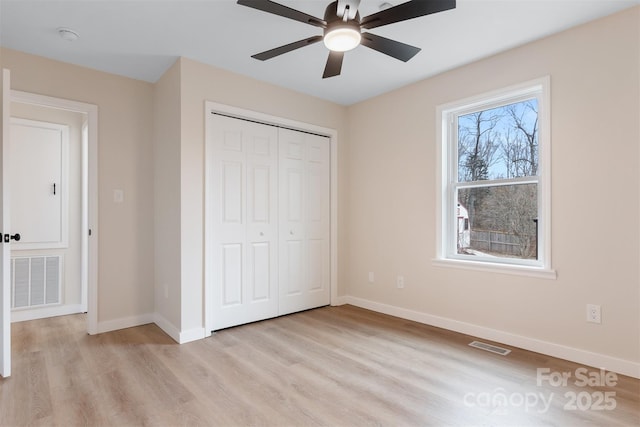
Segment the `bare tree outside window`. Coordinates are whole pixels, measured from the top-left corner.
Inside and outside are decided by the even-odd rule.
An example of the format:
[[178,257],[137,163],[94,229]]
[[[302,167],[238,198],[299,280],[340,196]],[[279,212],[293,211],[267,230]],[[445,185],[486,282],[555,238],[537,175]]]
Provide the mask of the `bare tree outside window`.
[[538,215],[538,197],[537,180],[526,180],[538,176],[538,110],[537,99],[532,99],[458,116],[457,177],[458,186],[457,201],[468,214],[470,237],[468,246],[458,244],[458,253],[536,259],[538,240],[536,222]]

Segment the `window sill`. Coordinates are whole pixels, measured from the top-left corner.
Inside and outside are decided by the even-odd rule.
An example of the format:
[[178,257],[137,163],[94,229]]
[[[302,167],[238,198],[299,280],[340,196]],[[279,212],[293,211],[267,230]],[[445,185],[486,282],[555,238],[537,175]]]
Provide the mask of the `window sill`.
[[437,267],[456,268],[461,269],[487,272],[492,273],[505,274],[531,277],[552,280],[557,279],[557,274],[555,270],[548,269],[537,267],[481,262],[463,260],[445,259],[433,259],[432,264]]

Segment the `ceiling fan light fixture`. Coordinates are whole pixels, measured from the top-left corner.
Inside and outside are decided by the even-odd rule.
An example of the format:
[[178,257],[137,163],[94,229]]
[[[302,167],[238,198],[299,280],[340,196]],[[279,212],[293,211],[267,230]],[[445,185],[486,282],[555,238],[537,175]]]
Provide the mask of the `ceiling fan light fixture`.
[[339,52],[345,52],[354,49],[360,44],[361,38],[361,34],[359,28],[352,25],[341,25],[328,28],[324,35],[323,41],[325,45],[329,50]]

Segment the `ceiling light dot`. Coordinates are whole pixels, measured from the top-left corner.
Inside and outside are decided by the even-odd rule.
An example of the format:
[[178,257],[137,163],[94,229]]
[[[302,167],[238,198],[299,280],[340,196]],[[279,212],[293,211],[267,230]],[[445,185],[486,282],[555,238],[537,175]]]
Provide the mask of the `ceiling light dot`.
[[79,34],[75,31],[69,28],[66,28],[62,27],[57,29],[59,36],[63,39],[71,42],[75,41],[79,39]]

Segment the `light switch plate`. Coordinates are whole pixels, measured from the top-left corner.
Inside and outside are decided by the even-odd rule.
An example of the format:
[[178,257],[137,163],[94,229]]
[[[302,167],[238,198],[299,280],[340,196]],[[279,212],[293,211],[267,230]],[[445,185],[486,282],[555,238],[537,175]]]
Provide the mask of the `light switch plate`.
[[113,197],[114,203],[123,203],[124,201],[124,194],[123,190],[117,189],[113,191]]

